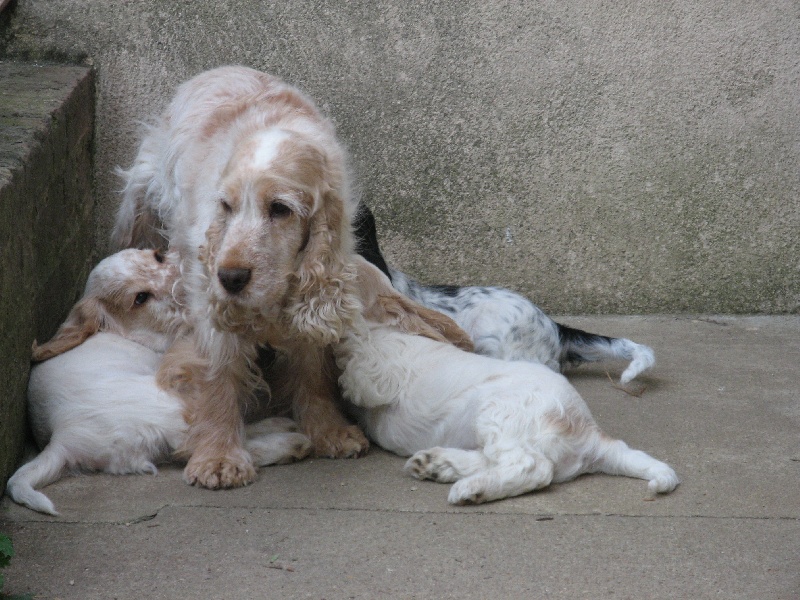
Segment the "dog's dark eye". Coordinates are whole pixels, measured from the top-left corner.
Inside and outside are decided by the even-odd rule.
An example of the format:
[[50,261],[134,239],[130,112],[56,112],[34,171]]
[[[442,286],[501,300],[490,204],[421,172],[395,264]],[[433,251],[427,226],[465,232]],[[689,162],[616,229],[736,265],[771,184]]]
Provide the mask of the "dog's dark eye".
[[156,250],[155,252],[154,250],[154,256],[155,260],[159,263],[163,263],[164,261],[164,257],[162,253],[160,251]]
[[148,292],[138,292],[134,300],[134,305],[139,306],[145,303],[152,295]]
[[230,204],[224,199],[221,199],[220,202],[221,205],[223,210],[226,214],[230,214],[232,212],[232,208]]
[[282,218],[290,215],[292,211],[287,205],[282,203],[278,201],[273,201],[270,205],[269,212],[269,216],[273,219],[278,218]]

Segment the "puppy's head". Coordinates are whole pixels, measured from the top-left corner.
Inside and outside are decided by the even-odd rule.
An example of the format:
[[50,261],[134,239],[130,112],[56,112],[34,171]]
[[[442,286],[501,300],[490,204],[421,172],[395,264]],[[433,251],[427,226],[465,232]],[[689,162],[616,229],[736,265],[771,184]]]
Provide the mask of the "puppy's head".
[[242,333],[254,332],[264,341],[280,344],[280,340],[272,338],[277,327],[281,335],[302,336],[315,344],[324,345],[337,340],[358,309],[358,303],[351,289],[354,269],[349,260],[353,244],[349,217],[343,196],[344,177],[340,156],[311,136],[276,128],[256,131],[241,143],[224,170],[216,217],[206,234],[206,245],[200,253],[209,281],[208,294],[216,328]]
[[111,331],[159,351],[165,350],[172,335],[182,323],[177,254],[148,250],[125,249],[104,259],[90,273],[83,296],[74,307],[53,338],[42,345],[33,344],[33,362],[42,361],[74,348],[98,331]]

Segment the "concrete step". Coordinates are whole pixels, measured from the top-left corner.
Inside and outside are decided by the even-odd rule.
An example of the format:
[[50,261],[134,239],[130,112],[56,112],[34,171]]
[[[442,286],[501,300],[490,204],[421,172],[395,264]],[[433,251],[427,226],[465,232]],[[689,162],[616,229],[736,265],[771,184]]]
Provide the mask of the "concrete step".
[[89,67],[30,63],[0,60],[0,487],[4,487],[7,478],[21,456],[24,437],[25,392],[28,376],[31,344],[34,339],[44,340],[50,337],[80,293],[91,265],[93,235],[92,154],[94,111],[94,76]]

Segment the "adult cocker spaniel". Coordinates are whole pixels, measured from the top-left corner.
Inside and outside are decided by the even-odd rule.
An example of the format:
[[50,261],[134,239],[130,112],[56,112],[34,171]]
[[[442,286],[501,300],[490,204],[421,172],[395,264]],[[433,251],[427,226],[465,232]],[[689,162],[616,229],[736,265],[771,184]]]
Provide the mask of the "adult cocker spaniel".
[[186,482],[212,488],[245,486],[255,477],[252,461],[242,445],[242,409],[258,380],[255,366],[259,345],[271,345],[289,358],[280,380],[272,382],[274,391],[290,398],[301,430],[311,438],[316,455],[335,457],[359,456],[369,443],[358,427],[349,424],[336,406],[337,390],[330,345],[338,341],[361,307],[354,283],[352,223],[358,203],[352,194],[345,153],[335,136],[333,126],[302,92],[274,77],[245,67],[221,67],[201,74],[181,85],[165,113],[146,133],[133,166],[122,174],[126,183],[112,239],[120,247],[162,245],[166,242],[179,253],[193,331],[174,344],[163,360],[167,381],[175,373],[194,415],[185,449],[190,456],[184,475]]

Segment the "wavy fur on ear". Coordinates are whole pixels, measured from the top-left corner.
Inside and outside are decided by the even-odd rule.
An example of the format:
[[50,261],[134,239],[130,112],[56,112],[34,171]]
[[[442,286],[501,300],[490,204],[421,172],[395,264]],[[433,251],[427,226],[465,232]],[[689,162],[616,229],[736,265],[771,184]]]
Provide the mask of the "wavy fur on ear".
[[114,320],[104,308],[101,301],[94,297],[81,299],[73,308],[65,321],[59,328],[55,335],[46,343],[39,345],[34,341],[32,347],[32,362],[36,363],[44,361],[61,354],[78,346],[91,336],[101,330],[116,332],[118,328]]
[[419,304],[402,295],[393,288],[388,277],[375,266],[359,256],[353,259],[357,269],[356,289],[363,306],[363,317],[374,323],[386,324],[406,333],[421,335],[437,341],[450,343],[466,351],[473,351],[474,347],[471,338],[449,317]]
[[296,282],[295,301],[286,311],[291,323],[291,329],[307,337],[320,345],[327,345],[338,341],[361,309],[354,285],[356,273],[349,250],[350,240],[349,224],[343,220],[343,203],[337,194],[330,191],[324,194],[318,211],[310,218],[308,241],[302,255],[300,266],[293,275]]
[[450,343],[463,350],[470,352],[474,351],[474,345],[469,335],[465,332],[450,318],[438,312],[424,307],[399,295],[381,295],[377,298],[377,302],[385,316],[383,323],[391,323],[404,332],[417,334],[439,342]]

